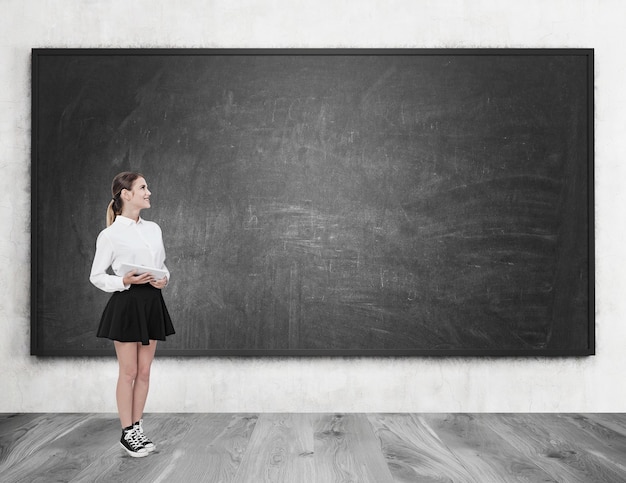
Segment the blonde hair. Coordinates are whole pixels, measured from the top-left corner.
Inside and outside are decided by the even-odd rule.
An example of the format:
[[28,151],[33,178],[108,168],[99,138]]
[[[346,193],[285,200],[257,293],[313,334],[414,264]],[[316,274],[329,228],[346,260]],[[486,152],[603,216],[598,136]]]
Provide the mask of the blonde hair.
[[121,172],[114,177],[111,187],[112,198],[107,208],[106,217],[106,227],[110,226],[115,220],[116,217],[122,213],[123,206],[123,202],[121,195],[122,190],[125,189],[130,191],[135,180],[143,176],[142,174],[135,172]]

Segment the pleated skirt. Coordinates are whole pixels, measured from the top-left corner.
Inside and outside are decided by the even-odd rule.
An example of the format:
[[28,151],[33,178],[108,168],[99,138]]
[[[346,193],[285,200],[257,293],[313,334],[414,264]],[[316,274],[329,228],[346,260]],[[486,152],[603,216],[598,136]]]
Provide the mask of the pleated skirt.
[[103,312],[97,332],[97,337],[126,342],[140,342],[144,345],[149,345],[149,340],[166,340],[166,336],[176,333],[160,290],[148,284],[140,285],[133,285],[127,290],[114,293],[109,300]]

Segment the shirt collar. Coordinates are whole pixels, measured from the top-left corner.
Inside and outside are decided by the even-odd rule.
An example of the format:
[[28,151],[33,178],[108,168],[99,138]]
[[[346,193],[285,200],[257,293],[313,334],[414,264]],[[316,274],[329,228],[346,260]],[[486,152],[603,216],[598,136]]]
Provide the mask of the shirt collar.
[[[134,220],[127,217],[121,215],[117,215],[114,222],[118,222],[128,226],[135,224]],[[136,223],[137,224],[143,224],[143,220],[140,216],[139,219]]]

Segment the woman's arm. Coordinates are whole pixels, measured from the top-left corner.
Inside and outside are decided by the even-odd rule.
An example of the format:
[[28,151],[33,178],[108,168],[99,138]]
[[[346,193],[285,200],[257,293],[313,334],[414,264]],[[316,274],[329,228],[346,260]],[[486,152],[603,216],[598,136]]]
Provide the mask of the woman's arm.
[[92,265],[89,281],[98,288],[106,292],[112,292],[127,290],[131,284],[124,284],[124,277],[108,274],[107,271],[113,261],[114,252],[112,244],[104,233],[100,233],[96,242],[96,251]]

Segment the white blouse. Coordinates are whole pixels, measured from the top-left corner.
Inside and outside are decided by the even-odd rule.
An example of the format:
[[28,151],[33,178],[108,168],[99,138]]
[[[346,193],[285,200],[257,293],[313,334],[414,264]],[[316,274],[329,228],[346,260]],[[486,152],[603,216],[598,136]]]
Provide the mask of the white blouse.
[[[111,292],[127,290],[131,285],[123,285],[123,278],[125,274],[120,269],[123,263],[136,264],[166,270],[168,282],[170,278],[170,274],[164,263],[166,257],[160,227],[156,223],[139,218],[138,222],[118,214],[113,224],[101,231],[97,238],[96,245],[96,251],[91,269],[90,280],[95,286],[106,292]],[[115,275],[106,272],[111,267]]]

